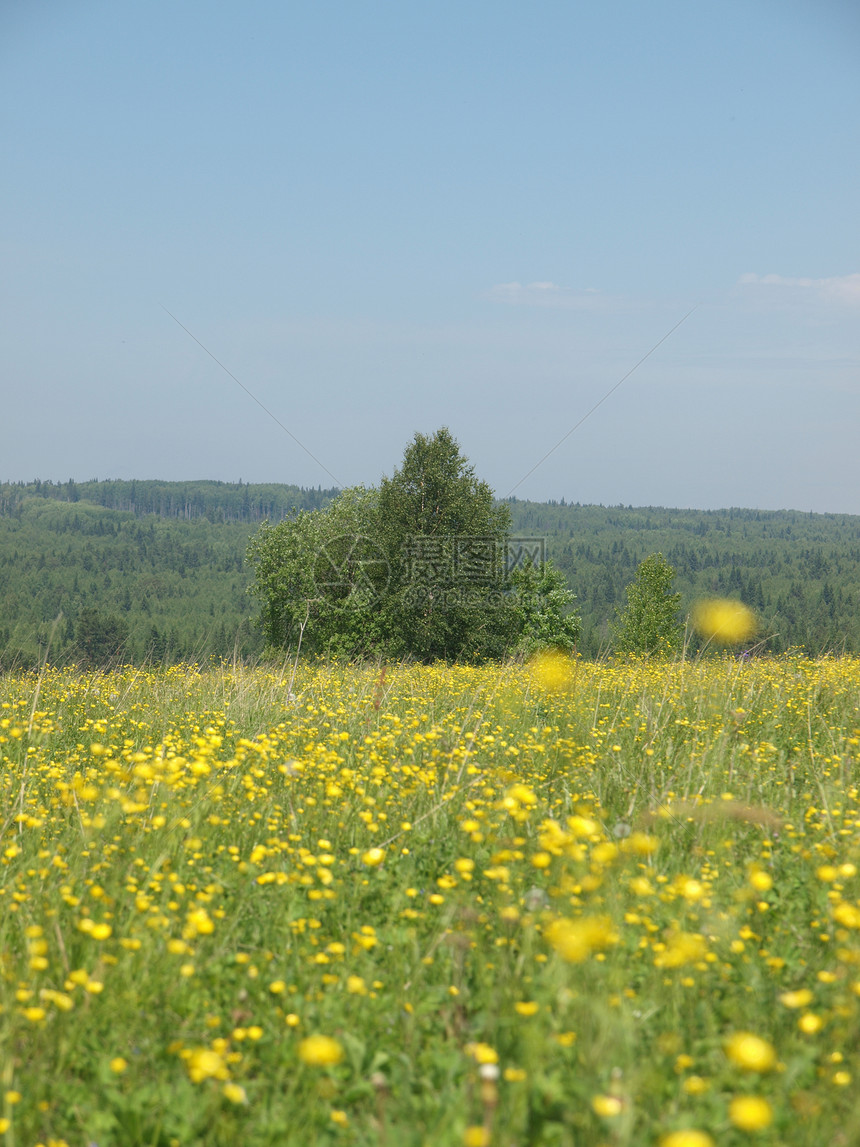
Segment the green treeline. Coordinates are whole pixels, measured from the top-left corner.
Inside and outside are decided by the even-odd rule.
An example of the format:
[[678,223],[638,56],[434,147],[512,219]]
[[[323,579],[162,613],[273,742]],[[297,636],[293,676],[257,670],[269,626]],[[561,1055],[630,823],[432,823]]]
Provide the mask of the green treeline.
[[704,596],[736,597],[755,609],[761,619],[767,650],[775,653],[800,645],[811,654],[860,651],[860,516],[735,509],[709,511],[546,504],[512,501],[512,532],[546,537],[548,555],[563,572],[576,593],[584,624],[579,650],[588,657],[606,650],[611,640],[609,623],[626,600],[625,587],[634,579],[638,565],[651,553],[660,552],[676,571],[675,587],[681,594],[682,611],[688,611],[693,602]]
[[[247,592],[252,574],[245,561],[246,546],[264,518],[276,523],[299,510],[325,507],[337,491],[214,482],[110,482],[0,484],[0,665],[34,666],[49,648],[52,662],[97,660],[110,648],[126,662],[204,660],[209,657],[258,657],[263,638],[254,623],[258,608]],[[582,615],[581,653],[592,658],[611,647],[611,624],[641,561],[658,550],[674,568],[684,614],[699,596],[722,595],[739,598],[759,612],[769,652],[803,645],[811,655],[829,651],[860,653],[860,517],[746,510],[705,511],[531,503],[511,499],[512,535],[547,538],[547,555],[564,572]]]
[[204,659],[210,655],[232,656],[238,645],[239,655],[252,655],[262,645],[251,619],[254,610],[247,594],[248,577],[244,564],[244,552],[254,524],[136,516],[84,502],[66,503],[30,496],[18,505],[13,515],[0,515],[0,664],[31,665],[49,647],[52,661],[83,660],[76,643],[83,622],[91,630],[98,621],[122,638],[117,654],[123,661]]
[[295,510],[314,510],[327,506],[338,490],[307,489],[291,485],[230,483],[206,480],[183,482],[122,480],[75,482],[71,480],[66,483],[41,482],[0,484],[0,515],[12,514],[31,496],[72,503],[87,502],[113,510],[129,512],[138,517],[149,515],[187,520],[205,518],[213,522],[260,522],[266,519],[280,521]]

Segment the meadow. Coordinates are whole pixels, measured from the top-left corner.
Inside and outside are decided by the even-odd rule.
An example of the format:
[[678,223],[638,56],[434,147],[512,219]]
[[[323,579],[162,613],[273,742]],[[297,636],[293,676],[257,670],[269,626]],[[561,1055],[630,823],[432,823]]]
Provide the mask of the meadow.
[[787,656],[743,663],[725,655],[678,662],[544,660],[526,667],[299,665],[296,674],[231,666],[85,673],[69,668],[0,676],[2,839],[0,843],[0,1136],[7,1147],[164,1147],[347,1144],[395,1147],[687,1147],[857,1144],[860,1140],[860,884],[857,873],[860,832],[860,661]]

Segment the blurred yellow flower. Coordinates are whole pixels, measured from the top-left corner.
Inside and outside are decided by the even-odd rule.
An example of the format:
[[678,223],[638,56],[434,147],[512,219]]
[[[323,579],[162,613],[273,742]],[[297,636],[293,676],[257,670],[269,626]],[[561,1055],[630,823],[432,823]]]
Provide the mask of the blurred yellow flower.
[[531,678],[538,687],[546,692],[553,693],[561,692],[569,688],[573,679],[574,663],[568,655],[559,650],[542,652],[529,662],[528,667]]
[[229,1071],[223,1058],[217,1051],[207,1048],[198,1048],[190,1051],[185,1057],[187,1070],[192,1082],[198,1083],[210,1078],[221,1080],[229,1080]]
[[708,1081],[702,1077],[697,1075],[692,1075],[684,1081],[682,1087],[684,1092],[690,1095],[698,1095],[703,1094],[709,1089],[710,1085]]
[[797,1009],[808,1006],[813,1000],[813,993],[808,989],[804,988],[799,990],[785,992],[779,996],[779,1001],[785,1006],[792,1009]]
[[701,961],[707,953],[707,942],[700,933],[674,932],[668,936],[666,945],[659,951],[654,961],[655,967],[666,968],[676,968]]
[[498,1054],[488,1043],[481,1042],[467,1044],[466,1051],[480,1064],[497,1064],[499,1059]]
[[734,644],[745,640],[753,635],[757,629],[756,615],[749,608],[739,601],[727,599],[710,599],[699,602],[693,610],[692,620],[694,627],[701,636],[722,644]]
[[770,1103],[763,1098],[754,1096],[737,1096],[732,1101],[729,1108],[729,1118],[733,1125],[742,1130],[749,1131],[761,1130],[771,1125],[773,1114]]
[[298,1054],[300,1059],[306,1064],[312,1066],[330,1066],[339,1063],[343,1057],[343,1050],[338,1041],[325,1035],[315,1034],[306,1038],[299,1043]]
[[659,1140],[659,1147],[715,1147],[713,1138],[705,1132],[692,1129],[687,1129],[670,1133]]
[[773,886],[773,880],[770,874],[760,869],[754,869],[749,876],[749,882],[752,888],[759,892],[765,892],[770,890]]
[[546,928],[546,938],[562,958],[570,962],[583,962],[593,951],[603,949],[617,942],[617,936],[613,931],[609,917],[586,916],[576,919],[558,918]]
[[824,1025],[824,1020],[818,1015],[811,1012],[806,1012],[798,1019],[798,1026],[800,1030],[806,1034],[816,1034]]
[[622,1102],[617,1096],[603,1095],[593,1097],[591,1106],[595,1113],[604,1118],[613,1118],[620,1114],[623,1108]]
[[733,1064],[749,1071],[764,1072],[772,1070],[776,1064],[777,1059],[774,1047],[767,1041],[751,1033],[745,1032],[734,1033],[725,1043],[725,1052],[728,1058]]
[[844,927],[860,930],[860,908],[852,904],[842,901],[834,909],[833,914],[835,921]]

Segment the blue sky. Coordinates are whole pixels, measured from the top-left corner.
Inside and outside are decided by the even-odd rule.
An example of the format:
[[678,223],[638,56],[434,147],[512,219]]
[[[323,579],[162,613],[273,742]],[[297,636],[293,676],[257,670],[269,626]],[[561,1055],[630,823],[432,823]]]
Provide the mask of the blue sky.
[[[500,495],[622,504],[860,512],[860,8],[850,0],[617,0],[587,5],[574,0],[387,2],[5,0],[0,17],[0,101],[4,162],[0,248],[3,440],[0,480],[122,477],[371,484],[396,467],[413,432],[449,425],[478,471]],[[691,316],[524,481],[525,474],[694,306]],[[164,312],[166,306],[323,465],[313,460]]]

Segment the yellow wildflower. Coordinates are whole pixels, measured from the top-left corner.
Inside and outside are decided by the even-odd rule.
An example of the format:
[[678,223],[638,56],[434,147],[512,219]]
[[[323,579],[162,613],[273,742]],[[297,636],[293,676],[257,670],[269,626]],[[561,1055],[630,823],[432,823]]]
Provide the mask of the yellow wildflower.
[[770,1103],[764,1098],[753,1096],[737,1096],[732,1100],[729,1110],[730,1121],[738,1128],[745,1131],[758,1131],[767,1127],[772,1123],[773,1115]]
[[343,1058],[343,1048],[337,1040],[321,1034],[314,1034],[301,1041],[298,1050],[299,1058],[307,1065],[319,1067],[337,1065]]
[[725,1052],[730,1061],[743,1069],[760,1073],[772,1070],[776,1063],[776,1052],[772,1045],[767,1041],[749,1032],[736,1032],[726,1041]]

